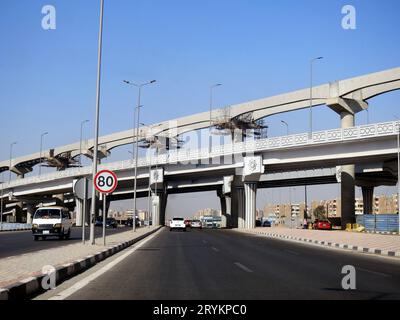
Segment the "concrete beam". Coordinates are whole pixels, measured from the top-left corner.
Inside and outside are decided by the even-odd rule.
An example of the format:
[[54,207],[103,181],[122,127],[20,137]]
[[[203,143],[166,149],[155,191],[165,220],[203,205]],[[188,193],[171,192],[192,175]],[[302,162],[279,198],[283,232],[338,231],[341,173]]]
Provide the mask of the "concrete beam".
[[334,111],[339,114],[346,113],[352,114],[353,115],[361,111],[368,109],[368,103],[364,101],[360,100],[348,99],[346,98],[336,97],[334,98],[330,98],[326,100],[326,105],[332,109]]

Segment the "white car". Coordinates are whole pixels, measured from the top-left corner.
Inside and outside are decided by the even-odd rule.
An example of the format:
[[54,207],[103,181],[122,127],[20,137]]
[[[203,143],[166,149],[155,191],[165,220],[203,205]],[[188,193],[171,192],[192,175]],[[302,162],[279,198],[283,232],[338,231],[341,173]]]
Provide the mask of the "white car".
[[40,236],[43,240],[49,236],[56,236],[60,239],[69,239],[71,234],[72,222],[70,213],[68,209],[63,207],[44,207],[37,209],[34,215],[32,223],[32,231],[34,239],[36,242]]
[[197,228],[201,229],[202,227],[201,221],[199,220],[192,220],[191,225],[192,228]]
[[177,218],[173,218],[170,222],[170,231],[174,230],[175,229],[186,231],[186,226],[183,218],[181,218],[175,217]]

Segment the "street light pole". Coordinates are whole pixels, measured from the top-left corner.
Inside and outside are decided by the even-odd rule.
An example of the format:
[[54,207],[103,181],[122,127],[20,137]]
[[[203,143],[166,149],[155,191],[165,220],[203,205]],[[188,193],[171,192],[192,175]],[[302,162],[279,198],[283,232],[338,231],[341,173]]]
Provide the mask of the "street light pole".
[[211,153],[212,141],[211,129],[212,125],[212,117],[213,99],[213,89],[223,84],[218,83],[211,86],[210,85],[209,103],[209,140],[209,150]]
[[42,154],[43,140],[44,136],[48,134],[48,132],[45,132],[41,134],[40,147],[40,157],[39,162],[40,160],[39,165],[39,177],[41,174],[41,170],[42,158]]
[[88,120],[83,120],[82,122],[81,120],[80,133],[80,141],[79,158],[79,167],[83,166],[82,165],[82,160],[81,162],[82,154],[82,147],[83,131],[83,125],[88,122],[90,121]]
[[286,132],[288,136],[289,134],[289,126],[287,122],[282,120],[281,119],[281,123],[283,123],[286,127]]
[[[147,220],[147,224],[149,228],[150,226],[150,217],[151,203],[150,199],[151,195],[151,181],[150,183],[151,175],[152,156],[151,151],[151,144],[150,142],[149,151],[149,163],[148,170],[149,174],[148,183],[148,201]],[[142,123],[139,123],[143,126],[144,126],[148,127],[151,130],[146,124]]]
[[312,113],[313,97],[312,93],[313,83],[313,64],[315,61],[323,59],[323,57],[319,57],[312,59],[310,62],[310,101],[309,120],[309,124],[310,130],[309,137],[311,140],[313,130],[312,119]]
[[11,174],[12,158],[12,154],[13,146],[17,144],[17,142],[14,142],[10,144],[10,149],[9,164],[9,183],[11,180]]
[[102,48],[103,19],[104,0],[100,0],[100,20],[99,24],[98,47],[98,55],[97,74],[96,97],[95,125],[95,132],[93,153],[92,174],[92,182],[93,180],[92,189],[91,209],[90,216],[90,241],[91,245],[95,245],[94,228],[94,221],[96,213],[97,205],[95,182],[95,177],[97,173],[98,157],[98,147],[99,125],[100,101],[101,70]]
[[[135,108],[136,122],[136,139],[135,144],[136,142],[135,151],[135,170],[134,177],[135,175],[134,182],[134,198],[133,219],[133,230],[135,233],[136,229],[136,219],[137,197],[137,177],[138,155],[138,142],[140,117],[141,99],[141,88],[147,85],[148,85],[152,84],[156,82],[156,80],[152,80],[152,81],[141,84],[136,84],[126,80],[123,80],[123,82],[129,85],[132,85],[138,88],[138,96],[137,107]],[[137,116],[136,114],[137,111]]]

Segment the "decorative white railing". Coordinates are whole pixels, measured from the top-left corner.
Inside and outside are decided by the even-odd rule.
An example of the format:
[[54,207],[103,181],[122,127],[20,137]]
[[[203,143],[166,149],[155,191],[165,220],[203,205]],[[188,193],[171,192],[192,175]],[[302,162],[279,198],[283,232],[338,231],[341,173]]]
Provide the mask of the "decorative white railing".
[[[342,129],[335,129],[316,132],[313,132],[311,138],[309,133],[305,133],[236,143],[213,147],[210,153],[207,148],[192,150],[187,150],[171,151],[167,154],[143,157],[138,159],[138,167],[148,167],[151,159],[151,165],[159,165],[183,163],[192,163],[197,160],[206,159],[215,157],[226,156],[242,153],[249,153],[295,147],[304,146],[309,146],[330,143],[373,138],[400,134],[398,122],[394,121],[353,127]],[[91,174],[92,169],[91,165],[86,167],[66,169],[65,171],[60,171],[53,173],[43,174],[39,177],[37,176],[14,180],[9,183],[4,183],[4,189],[10,189],[18,186],[50,181],[70,177],[77,177]],[[125,160],[116,162],[99,165],[99,169],[120,170],[130,169],[134,167],[132,160]]]

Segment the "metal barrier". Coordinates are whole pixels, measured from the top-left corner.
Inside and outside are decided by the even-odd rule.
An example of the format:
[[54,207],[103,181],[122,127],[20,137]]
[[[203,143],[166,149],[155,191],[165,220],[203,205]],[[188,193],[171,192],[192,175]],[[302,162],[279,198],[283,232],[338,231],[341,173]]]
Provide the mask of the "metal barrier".
[[369,215],[363,214],[365,215],[356,215],[356,223],[362,226],[364,226],[366,231],[380,232],[384,232],[391,233],[399,232],[399,214],[381,214],[375,215],[367,214]]

